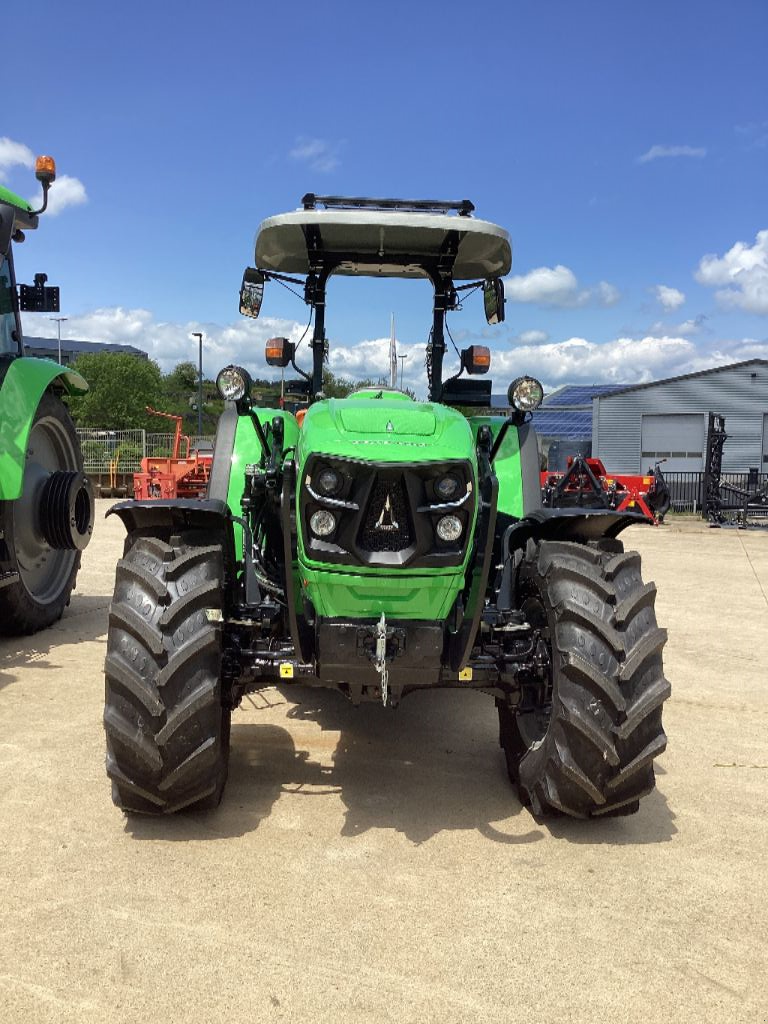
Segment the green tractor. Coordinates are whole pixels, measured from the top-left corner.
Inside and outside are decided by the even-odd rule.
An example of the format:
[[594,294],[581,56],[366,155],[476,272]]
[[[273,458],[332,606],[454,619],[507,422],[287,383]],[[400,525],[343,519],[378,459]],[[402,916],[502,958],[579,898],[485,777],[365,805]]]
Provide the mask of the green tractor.
[[46,274],[36,274],[33,285],[17,285],[14,270],[13,247],[25,241],[25,233],[38,227],[38,216],[46,209],[49,187],[55,179],[55,165],[51,157],[39,157],[35,173],[43,188],[43,204],[36,212],[19,196],[0,186],[0,635],[30,634],[48,626],[60,618],[74,588],[82,552],[91,538],[95,508],[90,482],[84,473],[77,433],[61,396],[86,393],[88,385],[79,374],[48,359],[24,357],[20,312],[59,312],[59,288],[48,287]]
[[[338,690],[353,702],[379,701],[393,708],[408,693],[430,686],[479,690],[495,698],[509,775],[534,814],[561,813],[578,817],[632,813],[654,785],[653,759],[665,749],[661,706],[671,691],[661,669],[665,632],[655,624],[653,584],[643,584],[638,554],[625,552],[616,535],[643,517],[613,511],[541,508],[538,447],[530,415],[543,399],[540,382],[524,375],[509,385],[509,415],[490,415],[489,350],[477,345],[461,351],[459,372],[444,380],[446,317],[472,289],[482,290],[488,323],[504,319],[503,276],[511,270],[511,245],[504,229],[473,217],[473,204],[308,196],[300,210],[263,221],[256,238],[255,267],[246,269],[240,295],[240,313],[258,317],[267,281],[299,286],[314,315],[311,371],[298,368],[294,346],[282,337],[267,342],[267,363],[298,373],[285,392],[308,403],[300,414],[253,406],[248,372],[234,365],[221,370],[217,384],[226,404],[217,432],[209,492],[206,500],[127,502],[113,508],[128,530],[110,611],[106,672],[107,769],[115,803],[125,811],[155,814],[219,804],[227,776],[231,714],[247,692],[276,684],[321,686]],[[428,401],[417,401],[393,387],[368,387],[343,399],[324,398],[326,285],[335,274],[428,279],[434,287],[433,320],[427,352]]]

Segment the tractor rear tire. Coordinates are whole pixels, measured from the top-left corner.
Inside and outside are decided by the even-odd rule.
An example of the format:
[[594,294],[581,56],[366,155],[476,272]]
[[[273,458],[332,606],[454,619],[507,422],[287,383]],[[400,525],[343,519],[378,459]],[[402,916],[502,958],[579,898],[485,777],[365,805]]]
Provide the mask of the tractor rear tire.
[[638,810],[640,798],[655,788],[653,761],[667,746],[662,724],[662,706],[672,690],[663,673],[662,652],[667,632],[657,626],[654,609],[656,590],[654,583],[642,584],[639,553],[625,552],[620,541],[610,540],[587,544],[553,541],[536,543],[530,540],[518,570],[518,600],[529,621],[540,627],[550,656],[549,686],[536,710],[518,713],[499,700],[500,742],[505,752],[510,778],[518,787],[521,800],[537,815],[560,813],[579,818],[631,814]]
[[138,534],[127,537],[125,555],[118,563],[113,601],[110,607],[105,674],[105,700],[104,721],[107,745],[107,774],[111,778],[113,802],[128,813],[167,814],[191,807],[210,808],[219,805],[227,779],[231,713],[222,690],[222,641],[219,623],[209,620],[208,611],[221,609],[224,568],[221,544],[204,544],[200,533],[187,533],[163,539]]
[[58,471],[83,473],[82,457],[75,428],[66,406],[53,394],[43,393],[30,428],[22,495],[14,501],[0,501],[0,636],[15,636],[32,634],[50,626],[60,619],[74,589],[81,558],[80,550],[52,549],[42,534],[40,526],[40,484],[47,476]]

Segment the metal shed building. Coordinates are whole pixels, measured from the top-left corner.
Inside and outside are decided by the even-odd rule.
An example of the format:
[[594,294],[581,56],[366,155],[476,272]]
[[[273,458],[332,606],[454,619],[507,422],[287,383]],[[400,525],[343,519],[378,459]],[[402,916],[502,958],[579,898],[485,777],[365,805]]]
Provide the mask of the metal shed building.
[[746,361],[640,385],[624,386],[621,390],[594,396],[592,406],[592,450],[612,473],[642,473],[659,458],[667,459],[664,471],[703,472],[708,412],[725,415],[728,438],[723,453],[723,471],[739,472],[755,467],[760,473],[768,472],[768,359],[753,359]]

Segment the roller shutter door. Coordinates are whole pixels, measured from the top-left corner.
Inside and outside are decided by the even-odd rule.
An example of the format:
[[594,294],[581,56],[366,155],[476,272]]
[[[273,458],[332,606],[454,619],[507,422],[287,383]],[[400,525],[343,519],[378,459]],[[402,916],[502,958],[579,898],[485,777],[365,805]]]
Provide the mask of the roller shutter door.
[[642,416],[641,440],[642,448],[642,470],[646,471],[654,462],[663,458],[667,460],[663,468],[664,471],[681,472],[687,471],[698,472],[704,469],[705,426],[703,414],[647,414]]

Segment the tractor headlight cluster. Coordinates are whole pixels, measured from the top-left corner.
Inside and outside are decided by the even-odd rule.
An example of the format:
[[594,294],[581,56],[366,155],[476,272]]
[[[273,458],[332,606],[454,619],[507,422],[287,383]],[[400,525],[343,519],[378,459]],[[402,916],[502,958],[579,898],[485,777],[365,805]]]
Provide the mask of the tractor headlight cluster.
[[246,370],[238,366],[230,365],[220,371],[216,380],[216,386],[219,394],[225,401],[238,401],[250,394],[251,382],[250,376]]
[[313,533],[319,537],[325,537],[330,535],[334,530],[336,526],[336,520],[334,515],[330,512],[326,510],[318,510],[311,515],[310,520],[310,527]]
[[508,391],[508,399],[510,406],[521,412],[532,412],[540,406],[544,397],[542,384],[533,377],[524,376],[517,379],[510,384]]
[[434,485],[436,494],[442,499],[447,501],[453,498],[457,493],[460,486],[459,481],[456,476],[449,474],[438,479]]
[[320,493],[325,496],[330,496],[336,494],[341,489],[342,481],[340,474],[330,467],[325,467],[319,473],[316,478],[316,485]]
[[436,526],[436,530],[439,538],[445,542],[455,542],[461,535],[463,527],[462,522],[457,516],[451,515],[445,515],[439,519]]

